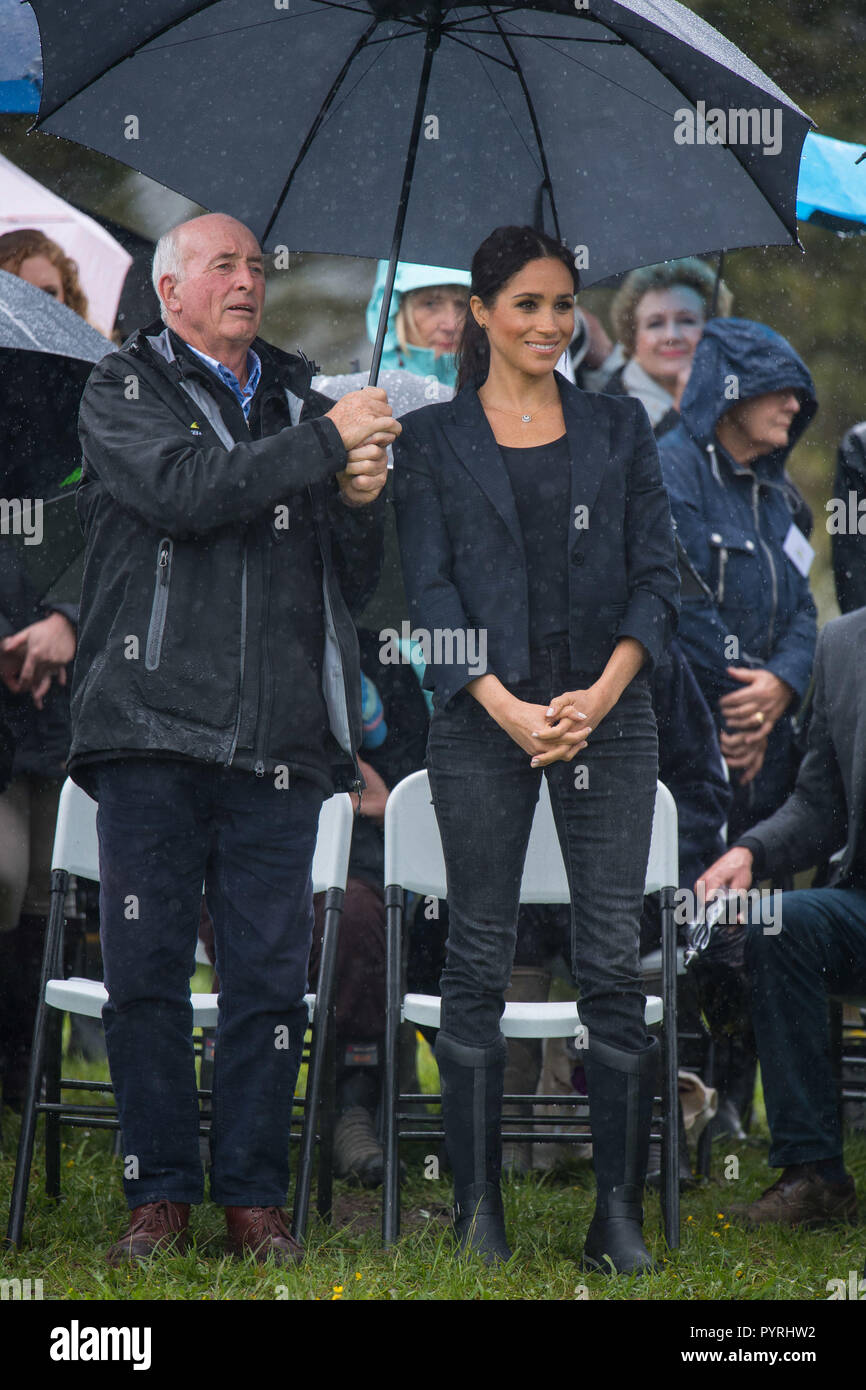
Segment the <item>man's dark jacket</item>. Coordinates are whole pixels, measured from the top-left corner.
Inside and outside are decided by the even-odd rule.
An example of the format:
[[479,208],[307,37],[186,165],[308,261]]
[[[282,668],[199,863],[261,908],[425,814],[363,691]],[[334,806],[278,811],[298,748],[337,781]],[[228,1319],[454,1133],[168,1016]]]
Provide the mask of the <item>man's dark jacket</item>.
[[794,790],[774,815],[755,826],[737,841],[753,852],[755,880],[792,874],[830,859],[829,887],[866,887],[866,607],[827,623],[819,634],[816,652],[814,697],[807,752],[800,767]]
[[[485,630],[487,647],[485,672],[466,661],[448,661],[445,645],[428,661],[424,682],[444,707],[472,678],[491,671],[507,686],[530,676],[528,575],[523,538],[508,472],[474,386],[468,385],[450,402],[428,406],[400,418],[404,430],[394,446],[394,484],[403,571],[411,621],[432,635]],[[679,582],[669,504],[661,479],[656,445],[646,411],[637,399],[584,392],[556,373],[570,452],[571,506],[564,557],[569,575],[569,638],[574,671],[600,674],[619,639],[633,636],[647,649],[646,674],[660,658],[677,626]]]
[[841,612],[846,613],[866,604],[866,546],[859,528],[860,516],[859,507],[866,497],[866,422],[860,422],[846,433],[838,450],[835,486],[835,497],[844,503],[846,520],[849,520],[850,494],[854,493],[854,505],[857,528],[852,528],[850,523],[840,530],[831,530],[832,558],[837,598]]
[[83,395],[79,424],[84,459],[77,504],[87,543],[75,683],[70,773],[87,789],[89,762],[117,754],[172,754],[272,775],[277,768],[313,778],[328,791],[355,784],[361,731],[359,651],[350,612],[364,603],[376,582],[381,554],[383,508],[380,502],[356,509],[343,504],[335,478],[347,459],[336,425],[320,418],[333,404],[310,389],[312,364],[255,339],[263,371],[247,424],[236,397],[177,335],[156,322],[96,365]]

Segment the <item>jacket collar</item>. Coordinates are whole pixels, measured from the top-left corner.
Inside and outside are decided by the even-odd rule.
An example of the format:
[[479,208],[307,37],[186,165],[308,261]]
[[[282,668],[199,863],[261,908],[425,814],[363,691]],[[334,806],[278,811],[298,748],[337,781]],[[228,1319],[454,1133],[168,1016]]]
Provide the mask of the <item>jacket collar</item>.
[[[507,469],[474,385],[468,385],[461,390],[450,404],[451,422],[443,422],[443,431],[458,459],[471,474],[505,522],[521,553],[523,549],[522,534]],[[608,430],[599,427],[585,393],[555,372],[555,377],[560,393],[571,461],[571,490],[572,510],[580,505],[590,513],[597,497],[608,456],[609,446]],[[569,524],[569,550],[582,534],[582,527]]]
[[[132,335],[124,345],[124,349],[132,348],[149,353],[166,366],[175,379],[195,376],[206,382],[213,381],[214,375],[191,350],[182,338],[158,319]],[[262,380],[260,389],[276,386],[281,389],[286,389],[303,401],[310,394],[312,377],[318,369],[303,353],[289,354],[257,337],[250,345],[262,363]],[[170,349],[170,355],[164,352],[155,352],[147,339],[163,336]]]

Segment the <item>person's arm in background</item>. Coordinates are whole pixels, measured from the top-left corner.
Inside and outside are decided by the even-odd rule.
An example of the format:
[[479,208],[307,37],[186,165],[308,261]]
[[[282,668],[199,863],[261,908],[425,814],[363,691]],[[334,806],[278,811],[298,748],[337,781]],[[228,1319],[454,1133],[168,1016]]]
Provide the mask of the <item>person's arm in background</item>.
[[[862,534],[850,527],[849,494],[855,493],[855,507],[866,500],[866,422],[855,426],[846,433],[839,447],[835,483],[835,502],[841,505],[842,515],[835,522],[828,518],[831,535],[832,559],[837,599],[842,614],[866,605],[866,551]],[[858,511],[853,519],[859,524],[860,515]]]
[[683,653],[674,641],[669,649],[666,660],[654,673],[652,695],[659,733],[659,778],[671,791],[677,805],[680,886],[691,888],[698,873],[724,851],[722,828],[727,818],[732,798],[732,790],[725,773],[715,725],[711,712]]
[[822,631],[817,645],[815,690],[807,753],[800,766],[794,790],[777,811],[744,834],[733,848],[700,876],[707,893],[720,888],[748,888],[751,883],[768,877],[777,882],[784,876],[799,872],[828,859],[845,844],[847,833],[847,814],[845,788],[826,714],[825,676],[822,649],[825,638]]

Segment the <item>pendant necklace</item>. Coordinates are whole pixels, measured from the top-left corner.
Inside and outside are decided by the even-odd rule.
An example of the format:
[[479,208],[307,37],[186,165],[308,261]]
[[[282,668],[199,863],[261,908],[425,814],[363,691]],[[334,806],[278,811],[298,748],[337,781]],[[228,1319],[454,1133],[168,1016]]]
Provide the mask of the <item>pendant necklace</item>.
[[[520,419],[522,423],[530,423],[534,418],[532,414],[508,410],[489,404],[485,408],[494,410],[498,412]],[[558,401],[550,405],[541,407],[535,411],[536,415],[559,405]]]

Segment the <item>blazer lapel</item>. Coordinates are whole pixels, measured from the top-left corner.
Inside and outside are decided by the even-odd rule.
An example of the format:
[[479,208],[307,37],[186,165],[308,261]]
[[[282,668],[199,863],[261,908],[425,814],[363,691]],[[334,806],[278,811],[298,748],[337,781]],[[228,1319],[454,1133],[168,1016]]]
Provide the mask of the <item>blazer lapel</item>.
[[605,468],[609,461],[610,450],[609,427],[606,423],[600,427],[600,423],[581,390],[562,378],[558,378],[569,445],[571,465],[571,493],[572,513],[569,522],[569,553],[581,542],[599,491]]
[[[452,423],[442,424],[443,432],[459,460],[476,481],[506,524],[523,555],[523,540],[509,477],[498,446],[474,387],[470,386],[463,389],[452,401]],[[609,429],[599,423],[582,392],[557,374],[570,453],[572,514],[569,520],[569,551],[578,543],[596,500],[609,455]],[[585,508],[585,512],[576,512],[577,507]]]
[[467,386],[453,399],[453,423],[443,424],[443,431],[457,458],[472,476],[506,524],[522,556],[523,540],[508,472],[474,386]]

